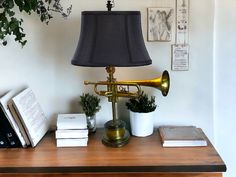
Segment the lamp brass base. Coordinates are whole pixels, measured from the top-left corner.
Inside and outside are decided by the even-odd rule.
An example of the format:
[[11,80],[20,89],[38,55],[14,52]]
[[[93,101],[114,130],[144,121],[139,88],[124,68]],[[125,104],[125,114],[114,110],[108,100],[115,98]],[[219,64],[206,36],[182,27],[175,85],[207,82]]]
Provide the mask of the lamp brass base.
[[125,128],[125,122],[121,120],[116,120],[114,121],[112,120],[105,123],[105,135],[103,136],[102,143],[107,146],[112,147],[121,147],[127,144],[129,140],[130,135],[128,131]]

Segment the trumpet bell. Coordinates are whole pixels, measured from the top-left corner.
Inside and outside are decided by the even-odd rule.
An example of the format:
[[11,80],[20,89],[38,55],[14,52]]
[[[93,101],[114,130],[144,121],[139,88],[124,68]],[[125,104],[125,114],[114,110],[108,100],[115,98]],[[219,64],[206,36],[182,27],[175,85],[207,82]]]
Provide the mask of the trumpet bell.
[[170,79],[168,71],[165,70],[162,75],[161,80],[161,84],[160,89],[161,91],[163,96],[167,96],[169,91],[170,85]]
[[120,81],[120,83],[125,84],[136,84],[142,86],[146,86],[155,88],[160,90],[161,91],[163,96],[167,96],[169,91],[170,85],[170,79],[168,71],[165,70],[162,75],[161,77],[152,79],[150,80],[142,80],[126,81]]

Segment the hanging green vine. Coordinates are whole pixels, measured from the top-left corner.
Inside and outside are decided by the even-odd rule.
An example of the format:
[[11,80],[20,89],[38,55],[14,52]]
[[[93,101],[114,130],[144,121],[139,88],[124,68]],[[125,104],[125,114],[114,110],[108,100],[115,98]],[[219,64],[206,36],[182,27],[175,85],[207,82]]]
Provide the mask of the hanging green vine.
[[0,43],[2,43],[5,47],[7,44],[6,36],[12,35],[15,36],[15,41],[21,44],[23,48],[27,41],[25,38],[26,34],[25,35],[24,30],[22,27],[23,19],[18,17],[17,16],[15,11],[19,10],[22,14],[24,12],[30,15],[32,13],[36,13],[39,15],[41,22],[45,22],[47,25],[52,17],[53,19],[52,13],[55,12],[61,14],[65,19],[71,12],[72,6],[68,7],[65,12],[61,4],[60,5],[60,0],[0,0]]

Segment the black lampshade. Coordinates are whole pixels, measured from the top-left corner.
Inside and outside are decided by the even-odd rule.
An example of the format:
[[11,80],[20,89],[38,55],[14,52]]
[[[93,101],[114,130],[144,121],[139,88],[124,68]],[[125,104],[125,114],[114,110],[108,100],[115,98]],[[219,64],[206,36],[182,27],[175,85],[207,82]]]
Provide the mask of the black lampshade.
[[81,29],[79,42],[73,58],[71,62],[73,65],[95,67],[99,67],[116,66],[121,67],[136,66],[150,65],[152,62],[146,49],[143,38],[141,26],[141,17],[140,12],[136,11],[82,11],[81,25]]

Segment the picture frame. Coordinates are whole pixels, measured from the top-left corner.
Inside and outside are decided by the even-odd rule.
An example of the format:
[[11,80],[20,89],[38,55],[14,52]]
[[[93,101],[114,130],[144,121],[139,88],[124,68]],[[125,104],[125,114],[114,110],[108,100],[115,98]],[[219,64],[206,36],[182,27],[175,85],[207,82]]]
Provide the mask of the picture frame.
[[188,44],[189,39],[189,0],[176,0],[176,43],[179,44]]
[[188,44],[175,44],[171,46],[171,59],[172,57],[171,67],[172,71],[188,71],[189,69],[189,48],[190,48]]
[[146,9],[148,13],[147,17],[148,23],[147,31],[148,29],[147,36],[147,40],[149,41],[153,41],[168,42],[172,40],[173,33],[174,15],[174,9],[170,7],[150,7]]

